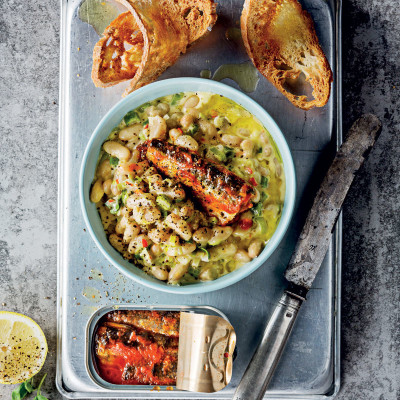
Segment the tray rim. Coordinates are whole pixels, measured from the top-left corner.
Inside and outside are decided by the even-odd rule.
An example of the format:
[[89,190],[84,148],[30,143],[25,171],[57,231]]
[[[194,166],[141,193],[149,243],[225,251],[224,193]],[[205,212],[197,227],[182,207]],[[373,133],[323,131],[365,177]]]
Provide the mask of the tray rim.
[[[64,135],[60,134],[65,131],[66,124],[65,109],[65,95],[66,91],[65,78],[65,69],[69,55],[66,41],[69,27],[66,23],[67,19],[67,7],[69,0],[60,0],[60,58],[59,81],[58,164],[58,177],[57,182],[58,186],[57,213],[57,301],[56,366],[55,384],[58,391],[63,397],[70,399],[82,399],[86,398],[97,399],[109,399],[111,395],[107,392],[76,392],[70,391],[64,386],[62,376],[62,284],[62,265],[61,261],[63,229],[61,229],[63,218],[62,210],[63,206],[62,188],[63,164],[63,143]],[[341,311],[342,232],[343,217],[341,211],[333,235],[335,265],[334,298],[333,302],[334,308],[333,323],[334,327],[333,366],[333,380],[331,389],[325,394],[318,394],[302,395],[301,400],[319,400],[334,399],[340,390],[340,358],[341,342],[340,333]],[[335,102],[336,114],[334,118],[336,135],[336,148],[339,148],[343,138],[342,129],[342,0],[333,0],[335,5],[335,61],[336,83],[334,87],[335,93]],[[298,395],[269,393],[263,399],[300,400]],[[228,397],[213,397],[202,397],[203,400],[224,399]]]

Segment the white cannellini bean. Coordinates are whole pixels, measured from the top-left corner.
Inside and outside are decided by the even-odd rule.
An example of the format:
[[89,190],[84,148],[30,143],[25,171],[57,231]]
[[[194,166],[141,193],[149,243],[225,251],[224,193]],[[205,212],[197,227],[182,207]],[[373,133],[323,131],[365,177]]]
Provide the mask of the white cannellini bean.
[[175,142],[183,133],[184,132],[180,129],[179,129],[174,128],[169,131],[169,135],[172,141]]
[[119,160],[126,161],[130,158],[131,154],[130,150],[126,147],[117,142],[113,141],[108,141],[103,144],[103,149],[109,154],[114,157],[117,157]]
[[247,139],[244,139],[240,146],[243,150],[243,156],[246,158],[251,158],[253,154],[254,144],[251,140]]
[[122,238],[115,234],[111,234],[108,239],[109,239],[110,244],[119,252],[124,252],[125,248],[124,244],[123,243]]
[[188,108],[192,108],[197,106],[200,100],[198,96],[196,95],[191,95],[185,102],[183,108],[185,110]]
[[133,149],[135,150],[132,150],[130,159],[128,161],[129,165],[131,163],[137,163],[139,161],[140,155],[139,151],[137,149]]
[[252,202],[256,203],[260,201],[261,196],[259,190],[255,188],[254,191],[255,195],[252,200]]
[[152,266],[151,268],[151,272],[154,277],[159,280],[164,281],[168,279],[168,271],[158,266]]
[[196,230],[193,235],[193,240],[196,242],[201,244],[201,246],[205,246],[211,238],[212,234],[212,230],[211,229],[206,227],[202,227],[202,228]]
[[189,114],[185,114],[180,120],[180,123],[184,130],[188,129],[193,122],[194,122],[194,118],[193,116]]
[[213,248],[209,249],[210,261],[217,261],[224,258],[228,258],[232,256],[236,253],[237,249],[236,245],[232,243],[228,243],[230,244],[222,244]]
[[107,158],[106,160],[103,160],[99,165],[97,169],[97,177],[102,178],[104,181],[111,178],[112,176],[112,171],[110,162]]
[[134,124],[129,126],[128,126],[120,130],[118,136],[120,140],[127,141],[134,141],[136,144],[139,140],[139,134],[142,130],[143,128],[141,124]]
[[192,235],[191,227],[188,224],[188,223],[175,214],[169,214],[165,220],[166,224],[177,233],[180,237],[186,241],[190,240]]
[[186,114],[192,115],[194,119],[198,119],[200,114],[199,110],[195,108],[187,108],[185,112],[186,112]]
[[105,194],[110,195],[111,193],[111,191],[112,179],[106,179],[108,180],[104,181],[103,185],[103,189]]
[[202,281],[210,281],[215,279],[215,275],[214,271],[211,267],[207,266],[203,266],[199,275],[199,279]]
[[102,179],[98,179],[91,188],[90,199],[93,203],[95,203],[99,202],[102,198],[104,194],[103,183]]
[[239,262],[244,264],[250,262],[251,260],[251,259],[248,254],[245,250],[238,250],[235,255],[235,260]]
[[232,147],[236,147],[239,146],[242,141],[242,140],[240,137],[232,135],[227,134],[223,134],[221,138],[221,141],[228,146]]
[[162,252],[162,249],[160,245],[158,244],[153,244],[151,247],[151,251],[154,255],[156,257],[160,256]]
[[156,203],[155,204],[155,199],[153,195],[149,193],[144,193],[136,194],[137,193],[130,195],[127,199],[126,204],[128,208],[141,207],[155,207]]
[[149,117],[149,130],[150,132],[149,139],[166,139],[167,126],[165,120],[160,116],[156,116],[154,117]]
[[113,196],[117,196],[121,194],[121,190],[118,187],[118,186],[116,182],[113,182],[111,186],[111,191]]
[[142,234],[138,236],[129,243],[128,252],[131,254],[135,254],[138,249],[142,249],[144,246],[143,244],[144,242],[148,245],[152,244],[151,240],[150,239],[147,235]]
[[154,223],[160,219],[161,218],[161,214],[160,210],[156,207],[149,207],[145,209],[145,210],[143,218],[150,224]]
[[215,126],[211,123],[208,121],[204,119],[200,119],[198,122],[201,130],[204,134],[208,136],[213,137],[217,135],[217,131]]
[[260,254],[261,250],[262,242],[258,240],[253,240],[250,244],[248,251],[248,254],[251,259],[255,258],[256,257]]
[[188,135],[181,135],[175,140],[175,144],[182,147],[187,148],[190,150],[195,151],[197,151],[199,146],[198,145],[197,141],[192,137]]
[[208,242],[211,246],[217,245],[228,238],[233,232],[233,228],[227,226],[225,227],[214,227],[212,230],[212,236],[210,240]]
[[161,243],[166,242],[169,238],[171,234],[171,232],[169,228],[163,226],[163,224],[159,224],[161,225],[149,231],[148,235],[154,243]]
[[168,276],[168,280],[171,282],[175,282],[182,278],[186,273],[188,271],[189,265],[187,264],[176,264],[170,271]]
[[126,224],[126,227],[124,232],[123,241],[126,243],[128,243],[137,236],[140,232],[140,227],[134,222],[130,222]]
[[169,111],[170,110],[170,106],[166,103],[159,103],[157,106],[157,110],[158,110],[161,116],[162,116],[166,115]]

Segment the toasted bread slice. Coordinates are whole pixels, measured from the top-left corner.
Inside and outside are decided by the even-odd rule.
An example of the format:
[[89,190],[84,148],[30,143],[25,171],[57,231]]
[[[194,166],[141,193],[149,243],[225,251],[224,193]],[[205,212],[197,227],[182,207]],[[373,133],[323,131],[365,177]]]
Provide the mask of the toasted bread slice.
[[162,72],[176,61],[180,54],[185,52],[188,45],[203,36],[216,22],[216,4],[211,0],[183,0],[178,3],[173,0],[117,0],[130,10],[116,18],[104,32],[102,37],[95,46],[93,56],[92,81],[99,87],[108,87],[126,80],[132,80],[129,88],[125,91],[125,95],[138,88],[155,80]]
[[[241,17],[241,27],[242,35],[247,52],[252,61],[259,71],[272,83],[296,106],[306,110],[316,106],[321,107],[325,105],[329,99],[332,74],[329,64],[319,44],[311,17],[301,6],[297,0],[245,0],[244,6]],[[297,80],[302,72],[313,89],[313,99],[309,99],[306,95],[297,95],[290,92],[288,88],[289,84]]]

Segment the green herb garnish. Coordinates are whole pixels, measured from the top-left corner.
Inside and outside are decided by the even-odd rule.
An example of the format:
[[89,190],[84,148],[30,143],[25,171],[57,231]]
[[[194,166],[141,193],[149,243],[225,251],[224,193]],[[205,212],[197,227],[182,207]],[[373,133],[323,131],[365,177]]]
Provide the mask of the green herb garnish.
[[140,122],[140,118],[138,114],[135,110],[131,110],[133,111],[129,111],[123,118],[126,125],[130,125],[134,123],[138,123]]
[[268,178],[264,176],[261,177],[261,183],[260,181],[261,187],[266,188],[268,187],[268,182],[269,184]]
[[37,392],[35,397],[34,400],[48,400],[46,397],[41,394],[41,388],[44,381],[47,375],[48,374],[44,374],[37,388],[34,388],[32,381],[32,378],[29,379],[21,384],[16,388],[12,391],[12,400],[21,400],[31,393],[36,390]]
[[117,167],[119,162],[119,159],[116,157],[111,156],[110,159],[110,165],[114,167]]
[[183,92],[179,92],[181,93],[177,93],[172,96],[171,105],[175,105],[177,102],[183,98],[184,94]]
[[120,198],[119,196],[115,199],[109,199],[105,204],[109,209],[110,213],[116,215],[119,209],[120,209],[120,205],[119,202]]
[[148,101],[147,103],[145,103],[138,108],[139,113],[140,112],[144,112],[145,109],[151,105]]
[[192,123],[189,127],[187,131],[188,134],[193,135],[197,133],[199,129],[199,125],[194,123]]

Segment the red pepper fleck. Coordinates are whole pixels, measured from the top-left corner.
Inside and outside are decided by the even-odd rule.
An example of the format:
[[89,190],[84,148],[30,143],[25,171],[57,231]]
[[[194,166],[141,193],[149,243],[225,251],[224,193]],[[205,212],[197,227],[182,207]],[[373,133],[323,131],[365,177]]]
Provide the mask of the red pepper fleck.
[[227,352],[225,352],[224,355],[225,358],[228,358],[229,357],[229,353]]
[[112,203],[110,202],[115,202],[115,200],[111,199],[107,201],[109,202]]
[[117,179],[116,178],[116,183],[119,184],[119,180]]
[[244,230],[247,230],[251,228],[253,224],[253,221],[251,219],[245,218],[240,220],[239,223],[240,228]]
[[144,129],[148,129],[149,125],[150,124],[146,124],[144,127]]
[[253,174],[253,170],[249,167],[245,167],[246,172],[250,174]]
[[214,118],[218,116],[218,113],[214,110],[212,110],[211,113],[211,117]]
[[252,178],[250,178],[249,182],[251,185],[256,186],[258,185],[255,179],[254,178],[253,176]]
[[182,135],[183,132],[181,128],[177,128],[177,129]]
[[143,247],[147,248],[146,247],[148,246],[148,242],[144,239],[142,239],[142,243]]

